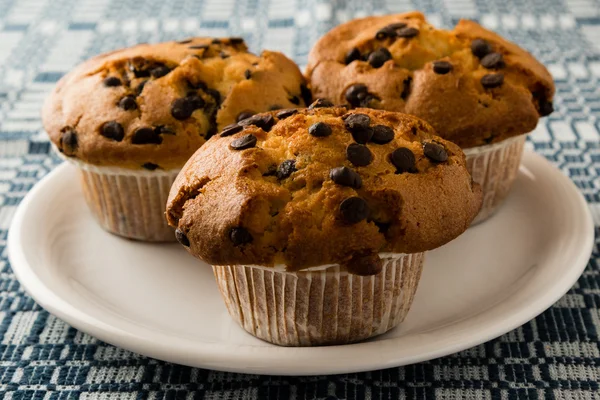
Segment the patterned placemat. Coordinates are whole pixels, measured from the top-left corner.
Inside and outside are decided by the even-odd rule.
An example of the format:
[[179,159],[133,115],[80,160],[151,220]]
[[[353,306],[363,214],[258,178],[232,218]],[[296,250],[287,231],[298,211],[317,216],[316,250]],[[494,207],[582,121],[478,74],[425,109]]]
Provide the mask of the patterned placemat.
[[410,366],[371,372],[333,376],[285,377],[235,374],[184,367],[143,357],[104,343],[78,331],[42,310],[19,286],[7,261],[6,238],[12,215],[28,189],[60,162],[49,154],[49,144],[41,129],[39,111],[44,97],[62,75],[81,60],[101,52],[128,45],[200,35],[244,35],[253,50],[266,48],[283,51],[303,66],[313,41],[333,26],[356,16],[420,9],[425,13],[433,24],[450,27],[461,17],[472,18],[525,47],[548,66],[557,84],[556,112],[539,124],[528,144],[568,174],[586,197],[595,219],[597,234],[600,223],[600,83],[600,0],[376,0],[365,2],[358,0],[179,0],[0,0],[0,394],[5,399],[137,398],[202,399],[334,399],[459,398],[572,398],[599,399],[600,359],[600,273],[597,245],[583,277],[556,305],[526,325],[495,340],[451,356]]

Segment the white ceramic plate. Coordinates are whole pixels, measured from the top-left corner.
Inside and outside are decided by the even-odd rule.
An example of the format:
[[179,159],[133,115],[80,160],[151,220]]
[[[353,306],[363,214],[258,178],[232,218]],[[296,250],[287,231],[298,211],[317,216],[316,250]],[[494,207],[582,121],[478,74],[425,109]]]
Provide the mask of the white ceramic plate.
[[211,268],[190,256],[178,244],[156,245],[129,241],[104,232],[95,223],[85,204],[74,167],[61,165],[41,181],[24,199],[15,215],[9,236],[9,252],[13,270],[24,287],[41,306],[73,326],[107,342],[151,357],[192,366],[245,373],[298,375],[343,373],[392,367],[427,360],[459,351],[492,339],[525,323],[552,305],[574,284],[586,265],[593,246],[593,225],[586,203],[573,184],[541,156],[526,151],[514,189],[500,212],[490,220],[472,228],[455,241],[427,255],[423,276],[412,308],[405,322],[393,331],[369,341],[350,345],[313,348],[282,348],[261,341],[247,334],[230,319],[213,279]]

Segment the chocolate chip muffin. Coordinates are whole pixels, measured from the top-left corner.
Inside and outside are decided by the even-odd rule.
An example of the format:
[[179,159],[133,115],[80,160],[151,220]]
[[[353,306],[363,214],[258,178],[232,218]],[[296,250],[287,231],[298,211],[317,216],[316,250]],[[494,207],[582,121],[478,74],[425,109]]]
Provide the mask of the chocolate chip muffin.
[[326,98],[336,104],[348,104],[352,107],[368,107],[402,112],[417,116],[429,122],[440,136],[457,144],[466,150],[468,165],[476,181],[483,186],[485,202],[478,220],[482,220],[491,215],[506,196],[517,173],[525,139],[524,135],[534,129],[539,119],[553,112],[554,87],[550,73],[528,52],[472,21],[462,20],[451,31],[438,29],[430,25],[419,11],[404,14],[370,17],[353,20],[335,28],[320,39],[310,52],[307,72],[314,95]]
[[[468,174],[463,153],[458,146],[438,137],[427,123],[412,116],[370,109],[348,110],[344,107],[332,107],[328,101],[318,100],[307,109],[293,109],[261,114],[229,126],[195,153],[180,172],[170,192],[166,214],[170,225],[177,228],[177,239],[194,255],[213,265],[216,276],[230,313],[247,330],[258,337],[281,345],[308,345],[352,342],[385,332],[404,318],[416,289],[422,263],[422,252],[439,247],[463,233],[477,213],[481,203],[481,191]],[[374,306],[372,312],[359,317],[357,309]],[[322,324],[324,318],[338,322],[338,328]],[[363,284],[363,293],[354,293]]]
[[280,53],[265,51],[259,56],[249,53],[242,38],[193,38],[184,41],[140,45],[100,55],[85,62],[61,79],[45,104],[43,112],[44,126],[55,146],[65,157],[82,168],[85,195],[96,217],[107,230],[124,236],[144,240],[173,240],[172,230],[165,224],[163,215],[168,189],[178,171],[193,153],[221,128],[259,112],[275,109],[304,106],[309,94],[300,71],[293,62]]

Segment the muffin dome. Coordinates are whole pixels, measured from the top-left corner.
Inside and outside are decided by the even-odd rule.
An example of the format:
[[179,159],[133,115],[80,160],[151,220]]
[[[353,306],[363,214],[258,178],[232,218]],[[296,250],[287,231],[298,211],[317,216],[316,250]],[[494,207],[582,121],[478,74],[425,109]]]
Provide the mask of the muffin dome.
[[259,56],[249,53],[242,38],[213,39],[209,38],[196,38],[177,42],[169,42],[151,45],[145,44],[104,54],[86,61],[60,80],[44,107],[43,114],[44,126],[53,142],[64,155],[77,158],[89,164],[121,167],[135,169],[169,169],[180,168],[194,151],[222,127],[255,113],[280,108],[304,106],[304,97],[310,97],[299,68],[281,53],[265,51]]
[[432,125],[440,136],[465,148],[498,142],[510,137],[526,133],[534,129],[540,117],[551,113],[554,87],[550,73],[528,52],[472,21],[461,20],[452,31],[436,29],[427,23],[422,13],[412,12],[403,14],[370,17],[354,20],[336,27],[320,39],[310,52],[307,73],[315,96],[327,98],[336,104],[349,104],[354,107],[368,107],[403,112],[422,118]]
[[434,130],[425,122],[412,116],[371,109],[348,110],[343,107],[326,107],[328,102],[318,100],[308,109],[264,113],[230,126],[199,149],[185,165],[172,187],[167,204],[167,218],[170,225],[177,228],[178,239],[194,255],[213,265],[251,264],[264,266],[285,265],[288,272],[329,264],[340,264],[355,274],[367,275],[378,272],[381,265],[378,252],[415,253],[439,247],[465,231],[481,206],[480,188],[473,184],[465,166],[465,157],[458,146],[434,136]]

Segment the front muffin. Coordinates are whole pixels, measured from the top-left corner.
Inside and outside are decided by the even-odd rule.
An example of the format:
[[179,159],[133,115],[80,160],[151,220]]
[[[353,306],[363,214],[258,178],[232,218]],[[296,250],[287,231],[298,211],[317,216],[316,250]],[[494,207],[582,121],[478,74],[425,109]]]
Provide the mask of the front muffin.
[[[434,136],[434,130],[423,121],[406,115],[367,109],[349,111],[342,107],[325,107],[327,102],[318,101],[308,109],[267,113],[228,127],[194,154],[176,179],[167,202],[167,217],[179,240],[194,255],[213,265],[218,282],[230,312],[246,330],[263,339],[282,345],[310,345],[352,342],[385,332],[404,319],[416,288],[422,264],[422,252],[441,246],[465,231],[481,206],[481,192],[468,175],[463,154],[458,146]],[[371,314],[359,312],[363,307],[373,307]],[[323,324],[324,320],[337,321],[334,325]],[[360,284],[365,288],[359,294],[356,290]]]
[[490,214],[506,195],[517,173],[526,133],[532,131],[540,118],[551,113],[554,88],[551,76],[543,65],[523,49],[471,21],[461,20],[452,31],[437,29],[429,25],[421,13],[410,13],[357,19],[336,27],[319,40],[310,52],[307,73],[315,96],[327,98],[336,104],[348,104],[354,107],[368,107],[403,112],[422,118],[432,125],[440,136],[457,144],[466,150],[468,166],[475,180],[483,186],[486,201],[479,219]]
[[132,238],[157,241],[173,239],[172,230],[164,223],[163,212],[169,187],[180,168],[195,151],[222,127],[258,112],[278,108],[302,106],[307,93],[302,76],[296,65],[280,53],[265,51],[259,57],[250,53],[241,38],[216,39],[196,38],[178,42],[169,42],[152,45],[141,45],[97,56],[84,63],[60,80],[44,107],[43,114],[44,127],[60,153],[81,168],[86,199],[97,219],[108,231]]

